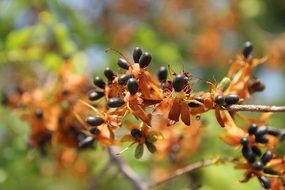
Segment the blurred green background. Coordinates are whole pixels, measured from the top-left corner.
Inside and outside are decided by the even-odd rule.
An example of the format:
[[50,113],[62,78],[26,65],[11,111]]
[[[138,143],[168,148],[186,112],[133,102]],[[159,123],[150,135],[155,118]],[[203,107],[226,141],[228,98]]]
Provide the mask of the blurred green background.
[[[23,77],[32,76],[42,81],[45,76],[38,73],[56,73],[66,57],[71,58],[77,65],[78,72],[85,73],[91,76],[95,74],[102,75],[102,71],[107,65],[112,68],[116,67],[117,54],[104,52],[108,48],[114,48],[130,58],[133,47],[139,46],[153,55],[153,60],[150,71],[156,72],[161,65],[170,65],[173,70],[178,72],[183,69],[190,72],[198,79],[220,81],[229,67],[229,61],[239,54],[245,41],[250,40],[254,46],[254,56],[259,57],[266,55],[270,56],[268,62],[257,69],[256,74],[266,84],[266,90],[262,93],[254,96],[252,103],[279,104],[285,104],[284,92],[285,50],[285,2],[272,0],[160,0],[154,1],[146,0],[0,0],[0,84],[1,90],[8,89],[20,82]],[[88,160],[90,172],[87,176],[79,177],[63,171],[52,175],[43,175],[43,165],[48,168],[53,166],[53,157],[42,157],[34,150],[28,150],[26,144],[29,132],[28,123],[23,123],[15,113],[8,109],[0,106],[0,189],[14,190],[19,189],[73,190],[88,189],[92,178],[104,165],[106,154],[99,148],[95,151],[88,151],[80,154]],[[167,185],[162,185],[157,189],[191,189],[193,179],[197,180],[201,190],[220,189],[234,190],[243,189],[261,189],[255,178],[246,184],[241,184],[237,181],[242,178],[242,172],[234,170],[231,164],[225,166],[214,166],[197,171],[193,175],[180,178]],[[210,135],[205,135],[201,150],[189,159],[189,162],[219,155],[223,156],[238,153],[217,138],[221,131],[211,112],[205,116],[207,120],[206,130],[212,131]],[[112,168],[109,172],[100,179],[98,189],[133,189],[128,181],[117,172],[116,168]],[[146,156],[141,160],[135,160],[132,155],[133,149],[123,154],[123,158],[146,180],[150,180],[148,177],[151,170],[151,158]],[[272,126],[284,128],[284,114],[275,114],[269,122]],[[203,89],[202,82],[197,81],[193,89]],[[169,163],[165,162],[158,165],[169,167]]]

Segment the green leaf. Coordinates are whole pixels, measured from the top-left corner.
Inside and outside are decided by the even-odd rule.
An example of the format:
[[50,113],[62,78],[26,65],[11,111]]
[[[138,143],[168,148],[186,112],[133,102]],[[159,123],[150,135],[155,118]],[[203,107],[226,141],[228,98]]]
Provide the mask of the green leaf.
[[136,159],[140,159],[141,158],[143,154],[144,148],[143,144],[138,144],[135,150],[135,157]]
[[147,143],[145,143],[147,147],[147,149],[150,151],[148,152],[155,153],[157,149],[156,148],[154,144],[147,141],[145,142]]
[[217,87],[219,89],[223,91],[225,91],[229,86],[231,82],[231,80],[227,77],[225,77],[221,80],[223,81],[220,81]]

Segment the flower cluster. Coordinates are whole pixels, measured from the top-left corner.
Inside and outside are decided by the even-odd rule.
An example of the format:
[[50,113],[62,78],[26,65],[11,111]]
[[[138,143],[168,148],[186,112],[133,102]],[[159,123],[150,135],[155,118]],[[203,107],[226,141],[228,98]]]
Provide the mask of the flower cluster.
[[[31,148],[37,148],[42,155],[54,155],[60,167],[70,166],[74,166],[75,172],[84,173],[87,167],[85,162],[77,156],[77,150],[80,150],[89,147],[88,140],[88,136],[84,130],[85,128],[85,122],[79,120],[85,111],[85,106],[78,102],[78,99],[84,99],[88,91],[91,87],[88,77],[79,75],[74,73],[74,66],[71,60],[66,60],[62,65],[57,78],[49,80],[43,85],[38,87],[34,84],[29,85],[24,81],[14,90],[6,92],[4,104],[16,110],[23,120],[29,123],[30,127],[30,135],[28,145]],[[76,165],[82,165],[79,167]]]
[[[25,108],[26,112],[22,114],[23,118],[31,123],[31,131],[30,145],[43,149],[49,142],[53,146],[62,145],[79,150],[93,147],[98,142],[105,146],[120,145],[129,141],[129,146],[120,152],[126,151],[130,146],[136,145],[134,154],[136,158],[142,158],[145,146],[150,153],[157,153],[157,158],[163,159],[167,158],[175,162],[198,151],[200,143],[199,138],[203,124],[199,119],[210,110],[214,110],[216,119],[225,132],[219,137],[226,143],[235,147],[241,147],[242,158],[238,160],[236,167],[246,171],[246,176],[242,183],[256,176],[265,188],[277,189],[282,186],[281,177],[284,173],[284,168],[283,158],[276,157],[274,153],[277,144],[284,138],[283,131],[266,126],[270,114],[264,114],[258,119],[250,118],[227,109],[232,105],[241,104],[246,100],[250,98],[253,93],[262,91],[265,87],[259,79],[253,75],[254,69],[266,60],[266,57],[260,59],[254,58],[252,54],[253,48],[251,42],[246,42],[242,51],[232,63],[228,73],[219,83],[204,81],[209,87],[209,91],[201,91],[195,92],[190,81],[192,76],[189,72],[183,71],[177,73],[163,66],[159,70],[156,76],[149,72],[149,67],[152,60],[151,54],[137,47],[133,51],[132,60],[128,60],[125,56],[121,55],[117,62],[118,70],[106,68],[103,73],[106,79],[96,76],[91,87],[85,77],[80,77],[72,74],[69,63],[65,63],[57,82],[52,89],[37,89],[30,92],[17,93],[8,97],[8,102],[11,106],[20,105]],[[241,127],[236,118],[243,120],[249,127]]]

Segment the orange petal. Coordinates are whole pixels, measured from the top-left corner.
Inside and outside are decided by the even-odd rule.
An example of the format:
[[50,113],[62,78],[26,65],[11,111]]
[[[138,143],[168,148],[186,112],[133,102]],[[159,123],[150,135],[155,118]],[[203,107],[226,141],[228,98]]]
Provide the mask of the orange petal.
[[221,134],[219,138],[226,143],[232,146],[239,146],[240,144],[240,137],[227,134]]
[[191,123],[190,118],[190,113],[188,105],[184,102],[182,103],[181,104],[181,118],[185,125],[190,126]]
[[96,139],[99,141],[103,143],[104,144],[109,145],[113,145],[114,143],[114,141],[110,139],[103,136],[100,136]]
[[128,129],[128,130],[132,131],[131,130],[138,127],[133,123],[127,122],[126,121],[125,125]]
[[218,122],[221,126],[222,127],[224,128],[225,126],[224,121],[221,115],[221,112],[220,108],[216,108],[215,111],[215,115]]
[[113,139],[114,141],[115,137],[113,130],[112,131],[111,126],[107,125],[107,127],[109,132],[109,136],[112,141]]
[[169,113],[168,117],[169,119],[177,122],[178,120],[179,122],[179,116],[181,112],[181,106],[179,101],[174,101]]
[[138,102],[128,102],[128,106],[131,110],[135,116],[139,118],[148,125],[150,125],[150,119],[146,112],[136,103]]

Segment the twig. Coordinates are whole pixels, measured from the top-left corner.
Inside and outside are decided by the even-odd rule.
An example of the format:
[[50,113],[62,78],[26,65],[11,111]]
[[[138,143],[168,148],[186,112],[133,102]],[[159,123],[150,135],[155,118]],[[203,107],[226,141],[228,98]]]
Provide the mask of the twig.
[[220,159],[208,160],[204,160],[196,162],[186,166],[186,167],[179,169],[175,171],[170,175],[166,177],[165,178],[155,182],[150,185],[149,186],[150,190],[151,189],[155,187],[164,183],[166,183],[178,177],[186,174],[197,169],[213,165],[219,163],[221,163],[229,161],[234,161],[235,159],[236,158],[231,158],[229,159],[222,160]]
[[108,147],[107,149],[111,160],[118,168],[123,175],[132,183],[133,187],[137,190],[146,190],[148,189],[147,184],[143,182],[131,168],[121,159],[114,153],[112,148]]
[[194,170],[197,169],[208,166],[212,165],[216,163],[214,160],[203,160],[189,165],[183,168],[176,170],[175,172],[163,179],[155,182],[149,186],[149,188],[153,188],[164,183],[166,183],[178,177]]
[[275,106],[259,105],[242,105],[234,104],[236,105],[225,106],[227,107],[222,107],[222,109],[232,111],[242,111],[259,112],[285,112],[285,106]]

